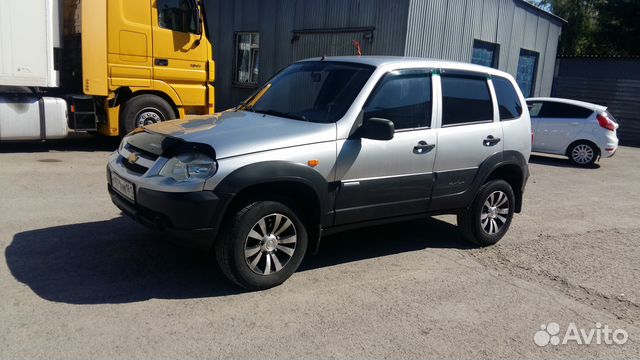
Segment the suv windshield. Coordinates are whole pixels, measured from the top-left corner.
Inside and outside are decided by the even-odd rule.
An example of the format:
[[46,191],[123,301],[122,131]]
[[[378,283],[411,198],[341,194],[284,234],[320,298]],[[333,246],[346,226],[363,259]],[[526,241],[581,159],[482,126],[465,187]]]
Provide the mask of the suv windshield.
[[343,117],[362,88],[375,70],[373,66],[351,63],[323,61],[295,63],[282,71],[242,104],[237,110],[245,110],[298,120],[320,123],[334,123]]

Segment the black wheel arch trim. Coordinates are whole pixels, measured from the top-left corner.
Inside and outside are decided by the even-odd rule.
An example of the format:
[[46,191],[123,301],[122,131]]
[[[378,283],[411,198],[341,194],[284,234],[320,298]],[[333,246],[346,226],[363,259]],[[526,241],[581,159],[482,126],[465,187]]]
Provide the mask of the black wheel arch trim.
[[519,213],[522,211],[523,201],[523,194],[530,174],[527,160],[519,151],[507,151],[494,155],[483,162],[479,169],[478,174],[472,186],[474,193],[469,203],[470,205],[479,190],[487,181],[494,172],[500,168],[509,165],[514,165],[521,169],[522,184],[519,189],[513,188],[516,198],[515,213]]
[[505,166],[514,165],[520,169],[522,178],[522,185],[520,189],[513,189],[516,196],[515,212],[519,214],[522,210],[524,189],[530,175],[527,160],[520,152],[507,150],[493,155],[487,159],[480,165],[472,183],[465,191],[457,194],[452,194],[440,197],[433,197],[431,201],[430,211],[440,211],[455,210],[467,208],[472,204],[481,187],[483,186],[495,171]]
[[[296,183],[305,186],[313,192],[319,205],[319,217],[321,226],[331,226],[333,222],[333,199],[331,185],[323,176],[311,167],[298,163],[283,161],[266,161],[245,166],[234,171],[225,177],[215,189],[215,193],[225,201],[220,210],[220,219],[217,219],[215,229],[219,228],[222,218],[227,211],[230,204],[242,191],[254,186],[284,183]],[[309,224],[314,226],[319,224]]]

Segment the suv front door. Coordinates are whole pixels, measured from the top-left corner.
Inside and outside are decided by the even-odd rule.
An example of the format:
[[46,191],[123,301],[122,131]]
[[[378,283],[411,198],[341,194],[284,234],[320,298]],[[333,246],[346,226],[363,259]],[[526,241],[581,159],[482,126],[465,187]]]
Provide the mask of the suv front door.
[[434,169],[437,177],[432,197],[431,210],[444,210],[457,208],[465,205],[464,200],[460,195],[464,194],[470,187],[482,163],[493,155],[502,152],[504,148],[502,139],[503,135],[502,127],[497,119],[486,74],[445,72],[433,82],[440,84],[441,97],[440,126],[438,130],[438,155]]
[[365,121],[370,118],[381,118],[391,120],[395,127],[394,139],[387,141],[380,141],[361,138],[356,135],[346,140],[338,141],[338,153],[336,178],[340,186],[336,201],[336,225],[346,224],[425,212],[428,208],[433,179],[433,168],[435,160],[437,140],[436,131],[432,129],[433,99],[431,72],[427,70],[405,70],[390,72],[382,78],[372,93],[363,110]]

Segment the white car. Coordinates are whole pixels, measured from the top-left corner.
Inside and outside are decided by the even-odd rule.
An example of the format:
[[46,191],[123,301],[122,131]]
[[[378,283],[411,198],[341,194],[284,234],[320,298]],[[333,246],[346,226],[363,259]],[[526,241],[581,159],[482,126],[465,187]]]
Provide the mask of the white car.
[[617,132],[619,126],[612,115],[607,111],[607,107],[590,103],[566,99],[554,98],[530,98],[526,100],[529,108],[534,136],[532,151],[567,156],[574,165],[587,167],[592,165],[600,158],[610,158],[617,152],[619,142]]

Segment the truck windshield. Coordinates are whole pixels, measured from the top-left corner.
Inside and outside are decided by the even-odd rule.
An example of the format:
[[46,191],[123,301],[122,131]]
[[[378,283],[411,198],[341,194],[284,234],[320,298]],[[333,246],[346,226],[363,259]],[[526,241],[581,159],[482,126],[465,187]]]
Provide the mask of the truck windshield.
[[282,71],[241,105],[238,109],[297,120],[321,123],[334,123],[343,117],[375,69],[373,66],[341,62],[317,61],[315,62],[305,62],[293,64]]

